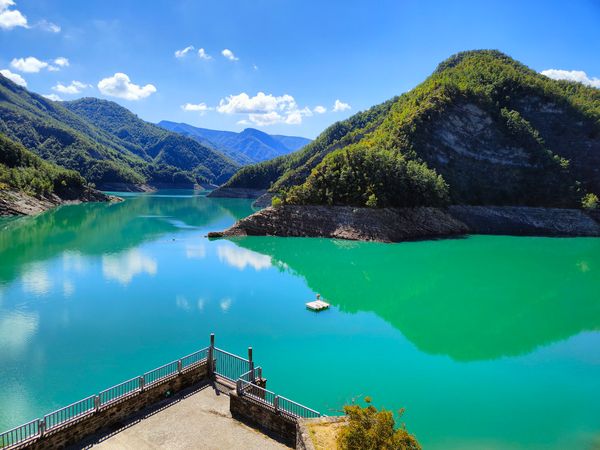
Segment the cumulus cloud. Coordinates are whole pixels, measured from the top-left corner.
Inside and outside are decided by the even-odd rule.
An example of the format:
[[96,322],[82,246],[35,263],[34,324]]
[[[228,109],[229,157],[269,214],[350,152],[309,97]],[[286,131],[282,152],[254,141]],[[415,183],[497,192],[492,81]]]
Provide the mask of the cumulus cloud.
[[85,83],[78,81],[74,80],[68,85],[64,85],[60,82],[55,85],[52,89],[59,93],[68,94],[77,94],[81,92],[85,89],[92,86]]
[[157,91],[156,87],[151,84],[147,84],[144,86],[137,85],[131,82],[129,77],[123,73],[116,73],[111,77],[105,78],[100,81],[97,86],[101,93],[105,95],[121,98],[128,100],[139,100],[149,96]]
[[70,64],[68,59],[64,57],[58,57],[53,61],[55,65],[62,67],[68,67]]
[[314,112],[318,114],[322,114],[326,112],[327,110],[324,106],[318,105],[313,110]]
[[336,99],[333,108],[333,112],[339,112],[347,110],[351,108],[351,106],[347,103],[343,102],[338,99]]
[[27,83],[26,81],[21,75],[14,73],[7,69],[2,69],[0,72],[2,75],[16,84],[23,87],[27,87]]
[[26,17],[18,10],[12,8],[16,3],[12,0],[0,0],[0,28],[6,30],[10,30],[17,27],[21,27],[28,28],[28,23]]
[[212,59],[212,56],[208,55],[205,50],[204,48],[200,48],[197,53],[199,58],[206,60],[208,60]]
[[203,113],[211,109],[211,108],[206,105],[207,104],[202,102],[197,104],[187,103],[181,106],[181,108],[185,111],[192,111],[199,112]]
[[190,46],[192,45],[185,47],[185,48],[180,50],[176,50],[175,53],[174,52],[176,58],[182,58],[188,53],[194,50],[194,46]]
[[48,68],[48,63],[31,56],[26,58],[14,58],[10,64],[13,68],[22,72],[31,73],[36,73],[43,69]]
[[43,97],[53,101],[62,101],[62,98],[56,94],[52,93],[53,94],[48,94],[42,95]]
[[312,111],[308,108],[299,108],[295,100],[291,95],[285,94],[281,96],[276,96],[259,92],[255,96],[251,97],[245,92],[236,95],[232,95],[220,100],[219,104],[216,109],[219,113],[226,114],[248,114],[248,121],[259,126],[265,126],[279,123],[292,124],[297,124],[301,123],[303,117],[312,115]]
[[235,56],[235,55],[231,50],[226,48],[227,49],[223,49],[221,53],[224,57],[231,61],[238,61],[239,59],[239,58]]
[[585,85],[591,86],[596,88],[600,88],[600,78],[590,77],[584,71],[570,70],[572,71],[557,69],[549,69],[541,72],[541,74],[553,79],[558,80],[565,80],[579,82]]

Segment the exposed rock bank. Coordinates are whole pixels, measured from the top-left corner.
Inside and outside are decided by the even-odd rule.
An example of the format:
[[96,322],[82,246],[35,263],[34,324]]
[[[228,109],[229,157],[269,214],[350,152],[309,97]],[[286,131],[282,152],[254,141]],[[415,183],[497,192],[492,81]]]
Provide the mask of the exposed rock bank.
[[472,234],[489,234],[535,236],[600,236],[600,224],[583,211],[575,209],[567,209],[532,207],[501,207],[479,206],[451,206],[447,209],[451,215],[467,225]]
[[209,237],[245,236],[320,237],[370,241],[391,242],[452,236],[464,234],[485,234],[539,236],[600,236],[600,223],[581,210],[548,208],[514,207],[452,206],[446,209],[426,207],[414,208],[393,208],[377,209],[340,206],[285,205],[275,208],[269,207],[239,221],[226,231],[209,233]]
[[120,200],[118,197],[108,196],[96,190],[88,189],[77,198],[69,199],[63,199],[54,194],[46,197],[38,198],[25,193],[11,190],[0,190],[0,216],[31,215],[37,214],[57,206],[65,204],[74,204],[84,202],[95,202],[116,201]]
[[469,231],[464,224],[438,208],[392,208],[378,209],[341,206],[334,207],[324,206],[311,206],[286,205],[275,208],[269,207],[239,221],[227,231],[209,233],[209,237],[259,235],[302,237],[320,237],[370,241],[393,242],[464,234]]

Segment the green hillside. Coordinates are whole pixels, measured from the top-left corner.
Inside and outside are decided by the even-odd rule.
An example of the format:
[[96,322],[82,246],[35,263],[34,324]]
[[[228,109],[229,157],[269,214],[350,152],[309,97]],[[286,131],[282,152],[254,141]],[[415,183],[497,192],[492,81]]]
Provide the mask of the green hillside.
[[[0,75],[0,132],[32,151],[44,159],[79,172],[87,179],[100,187],[116,183],[125,183],[133,185],[160,183],[172,184],[211,183],[221,183],[233,174],[237,165],[218,153],[204,147],[192,140],[184,138],[174,133],[169,133],[143,121],[125,109],[113,103],[94,99],[79,101],[99,105],[95,123],[80,112],[72,112],[66,103],[54,102],[27,90]],[[107,113],[106,117],[100,118],[102,113]]]
[[77,172],[65,169],[54,164],[45,161],[20,145],[12,141],[0,133],[0,190],[11,190],[25,193],[37,197],[47,197],[51,194],[55,194],[64,199],[76,198],[86,187],[86,182]]
[[414,89],[385,103],[331,126],[314,141],[299,152],[242,169],[225,186],[260,188],[282,193],[290,202],[365,205],[374,206],[428,204],[443,202],[498,205],[577,206],[586,192],[600,193],[600,90],[571,82],[552,80],[497,51],[481,50],[460,53],[441,63],[433,74]]

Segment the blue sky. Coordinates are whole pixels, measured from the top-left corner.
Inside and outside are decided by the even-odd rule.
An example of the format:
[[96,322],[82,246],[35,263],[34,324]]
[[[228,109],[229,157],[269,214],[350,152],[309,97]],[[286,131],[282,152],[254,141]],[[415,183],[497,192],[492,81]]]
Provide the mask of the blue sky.
[[[88,95],[114,100],[149,121],[174,120],[208,128],[238,130],[252,126],[269,132],[314,137],[330,124],[412,88],[433,71],[438,63],[457,51],[495,47],[538,71],[553,69],[569,72],[552,72],[553,76],[569,77],[600,85],[600,0],[551,1],[349,1],[223,0],[207,2],[187,0],[105,1],[55,0],[0,0],[0,69],[24,80],[30,90],[68,100]],[[178,58],[174,52],[194,47]]]

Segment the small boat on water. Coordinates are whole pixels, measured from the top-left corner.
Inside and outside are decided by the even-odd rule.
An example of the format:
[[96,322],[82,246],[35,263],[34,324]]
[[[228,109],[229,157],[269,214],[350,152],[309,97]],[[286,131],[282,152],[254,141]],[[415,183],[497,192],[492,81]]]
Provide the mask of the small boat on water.
[[320,294],[317,294],[317,298],[315,301],[307,302],[306,305],[307,309],[318,312],[324,310],[328,309],[330,306],[330,304],[320,299]]

